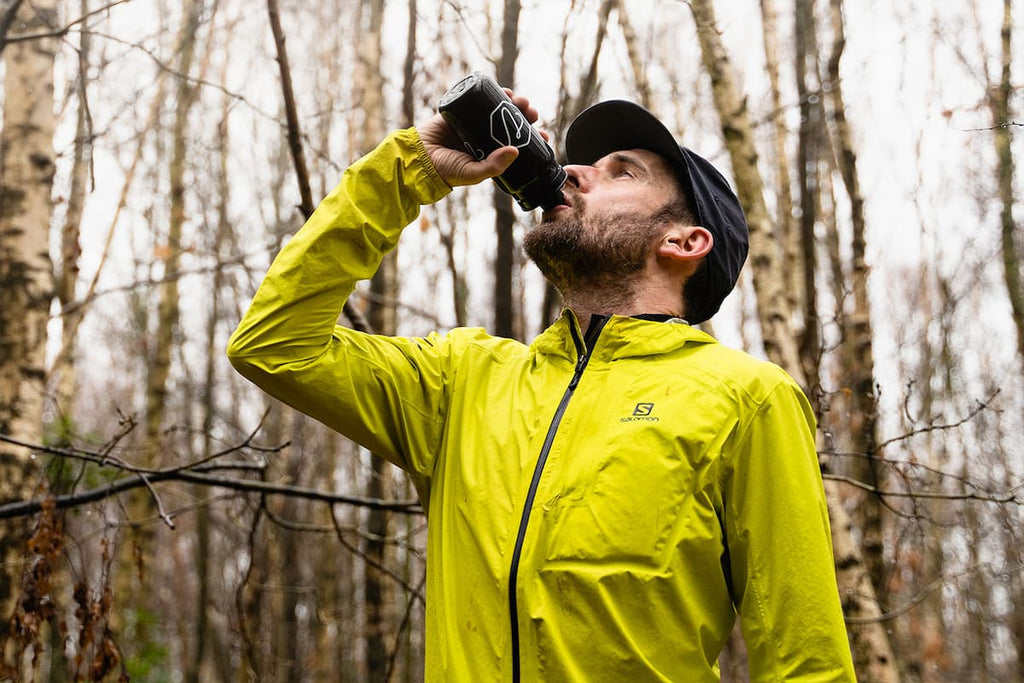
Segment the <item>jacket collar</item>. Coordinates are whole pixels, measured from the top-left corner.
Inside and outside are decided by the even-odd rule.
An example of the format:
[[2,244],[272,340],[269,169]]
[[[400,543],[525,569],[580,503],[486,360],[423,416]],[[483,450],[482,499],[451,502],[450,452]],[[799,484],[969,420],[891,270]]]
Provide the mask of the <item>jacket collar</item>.
[[[714,338],[678,319],[672,319],[665,322],[618,315],[611,315],[598,338],[593,352],[592,361],[607,361],[623,358],[665,354],[679,349],[688,344],[712,344],[717,342]],[[572,360],[578,358],[574,336],[581,341],[587,326],[581,326],[570,309],[565,309],[561,317],[535,339],[531,346],[533,352],[559,356]]]

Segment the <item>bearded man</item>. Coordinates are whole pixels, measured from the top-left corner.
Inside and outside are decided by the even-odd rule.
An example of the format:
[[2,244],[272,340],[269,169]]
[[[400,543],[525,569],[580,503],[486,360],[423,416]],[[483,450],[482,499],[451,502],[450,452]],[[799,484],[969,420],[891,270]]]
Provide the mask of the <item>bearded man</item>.
[[[653,114],[632,103],[611,100],[582,112],[567,132],[564,203],[546,212],[525,237],[526,252],[564,297],[564,315],[529,345],[466,328],[414,339],[368,335],[335,324],[359,279],[369,278],[421,209],[461,186],[499,175],[518,156],[515,147],[499,148],[480,162],[469,156],[442,117],[393,134],[349,169],[307,223],[278,255],[228,346],[236,369],[269,393],[358,442],[411,474],[427,516],[426,680],[438,681],[718,681],[717,659],[739,615],[752,680],[853,681],[854,677],[833,566],[828,518],[815,449],[813,414],[800,388],[778,367],[722,346],[693,325],[712,317],[734,285],[747,252],[747,228],[737,197],[709,162],[679,144]],[[512,99],[532,123],[538,116],[525,97]]]

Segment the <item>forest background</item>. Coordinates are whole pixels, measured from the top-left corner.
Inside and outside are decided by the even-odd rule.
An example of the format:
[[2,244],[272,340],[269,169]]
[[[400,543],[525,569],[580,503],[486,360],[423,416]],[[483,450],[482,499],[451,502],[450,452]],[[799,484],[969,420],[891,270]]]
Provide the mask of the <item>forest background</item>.
[[[1,0],[3,91],[0,184],[0,680],[272,681],[421,680],[423,673],[424,519],[405,476],[336,434],[268,399],[229,369],[223,347],[271,259],[349,164],[392,130],[426,119],[447,87],[477,69],[533,99],[556,148],[572,115],[596,100],[625,96],[656,111],[685,143],[731,172],[751,225],[751,258],[737,289],[707,329],[725,343],[781,364],[802,384],[815,406],[840,588],[861,681],[1024,681],[1024,553],[1021,535],[1024,462],[1024,329],[1018,160],[1022,157],[1019,11],[1010,0],[729,0],[266,0]],[[488,182],[426,208],[373,281],[360,286],[341,323],[379,332],[416,335],[466,324],[529,340],[558,313],[559,302],[518,246],[532,220]],[[723,681],[744,680],[743,641],[734,635],[721,659]]]

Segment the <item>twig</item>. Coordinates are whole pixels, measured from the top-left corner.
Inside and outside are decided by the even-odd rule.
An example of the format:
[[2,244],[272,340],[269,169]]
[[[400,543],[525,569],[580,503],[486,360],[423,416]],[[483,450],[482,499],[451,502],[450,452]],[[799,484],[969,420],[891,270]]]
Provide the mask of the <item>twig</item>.
[[163,505],[162,500],[150,481],[148,476],[144,475],[140,475],[139,477],[148,490],[155,503],[160,518],[173,530],[175,526],[172,519],[167,513]]
[[6,37],[9,29],[16,17],[19,8],[24,0],[13,0],[11,3],[0,17],[0,52],[2,52],[8,41]]
[[426,580],[426,573],[420,579],[415,589],[415,593],[407,601],[405,610],[395,636],[395,647],[389,658],[388,666],[385,676],[385,682],[390,681],[397,659],[400,648],[401,639],[403,633],[410,624],[413,607],[416,601],[414,598],[420,595]]
[[401,577],[380,563],[371,558],[365,553],[345,539],[332,507],[330,512],[330,516],[335,525],[337,538],[340,544],[351,552],[363,559],[367,565],[376,569],[393,580],[414,596],[418,600],[425,605],[425,599],[420,590],[411,586]]
[[239,265],[246,266],[246,256],[241,256],[236,258],[224,261],[220,261],[213,265],[194,269],[179,271],[170,276],[135,281],[127,284],[91,292],[81,299],[70,302],[52,317],[63,317],[71,314],[101,297],[115,293],[132,291],[141,287],[153,287],[179,280],[187,276],[208,274],[230,266]]
[[91,11],[70,22],[63,27],[52,31],[43,32],[31,34],[17,35],[7,37],[5,43],[13,43],[52,37],[63,37],[75,26],[86,21],[93,16],[106,11],[114,7],[132,1],[130,0],[117,0],[104,6]]
[[[30,449],[36,452],[90,462],[102,466],[112,466],[135,474],[154,475],[166,475],[190,469],[196,469],[198,465],[247,449],[273,453],[279,452],[288,446],[288,442],[276,447],[262,447],[253,445],[251,441],[262,424],[262,419],[260,425],[239,444],[231,446],[206,457],[180,465],[162,468],[148,468],[132,464],[121,458],[110,454],[112,448],[109,444],[100,451],[90,451],[82,449],[72,449],[42,445],[24,441],[0,433],[0,441]],[[124,436],[130,428],[116,437],[118,440]]]
[[999,394],[1001,390],[997,389],[984,401],[978,402],[975,408],[969,412],[966,416],[956,422],[933,425],[912,430],[906,433],[883,442],[877,446],[876,451],[881,451],[889,445],[903,441],[920,434],[935,431],[943,431],[958,428],[971,420],[988,407]]
[[[961,572],[951,577],[940,577],[921,589],[910,601],[896,609],[887,611],[880,615],[872,617],[845,617],[845,623],[852,625],[863,625],[890,621],[901,616],[923,601],[927,596],[947,583],[984,569],[985,563],[978,563],[967,568]],[[1024,565],[1018,565],[1017,570],[1023,569]]]
[[1003,504],[1007,503],[1024,504],[1024,500],[1020,496],[1021,485],[1005,492],[981,493],[944,493],[925,491],[900,491],[884,490],[848,476],[835,474],[823,473],[822,478],[849,484],[880,497],[898,497],[916,499],[951,500],[973,500]]

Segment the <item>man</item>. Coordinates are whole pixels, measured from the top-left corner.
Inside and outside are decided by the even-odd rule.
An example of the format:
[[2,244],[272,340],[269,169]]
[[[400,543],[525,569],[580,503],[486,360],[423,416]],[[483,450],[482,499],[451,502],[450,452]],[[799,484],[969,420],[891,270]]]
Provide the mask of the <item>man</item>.
[[[528,253],[564,296],[567,311],[529,346],[467,328],[415,339],[367,335],[334,324],[357,281],[370,277],[421,207],[442,199],[455,186],[477,183],[501,173],[518,154],[513,147],[500,148],[480,162],[469,156],[441,117],[392,135],[346,171],[339,185],[277,257],[228,347],[234,367],[269,392],[409,471],[428,515],[426,679],[453,681],[717,681],[717,658],[739,613],[753,680],[854,680],[833,568],[827,514],[814,446],[812,412],[800,390],[781,369],[724,347],[689,325],[710,318],[733,287],[747,250],[746,223],[734,193],[707,161],[680,146],[651,113],[628,102],[604,102],[580,114],[568,131],[565,202],[545,214],[524,240]],[[532,123],[538,114],[523,97],[512,98]]]

